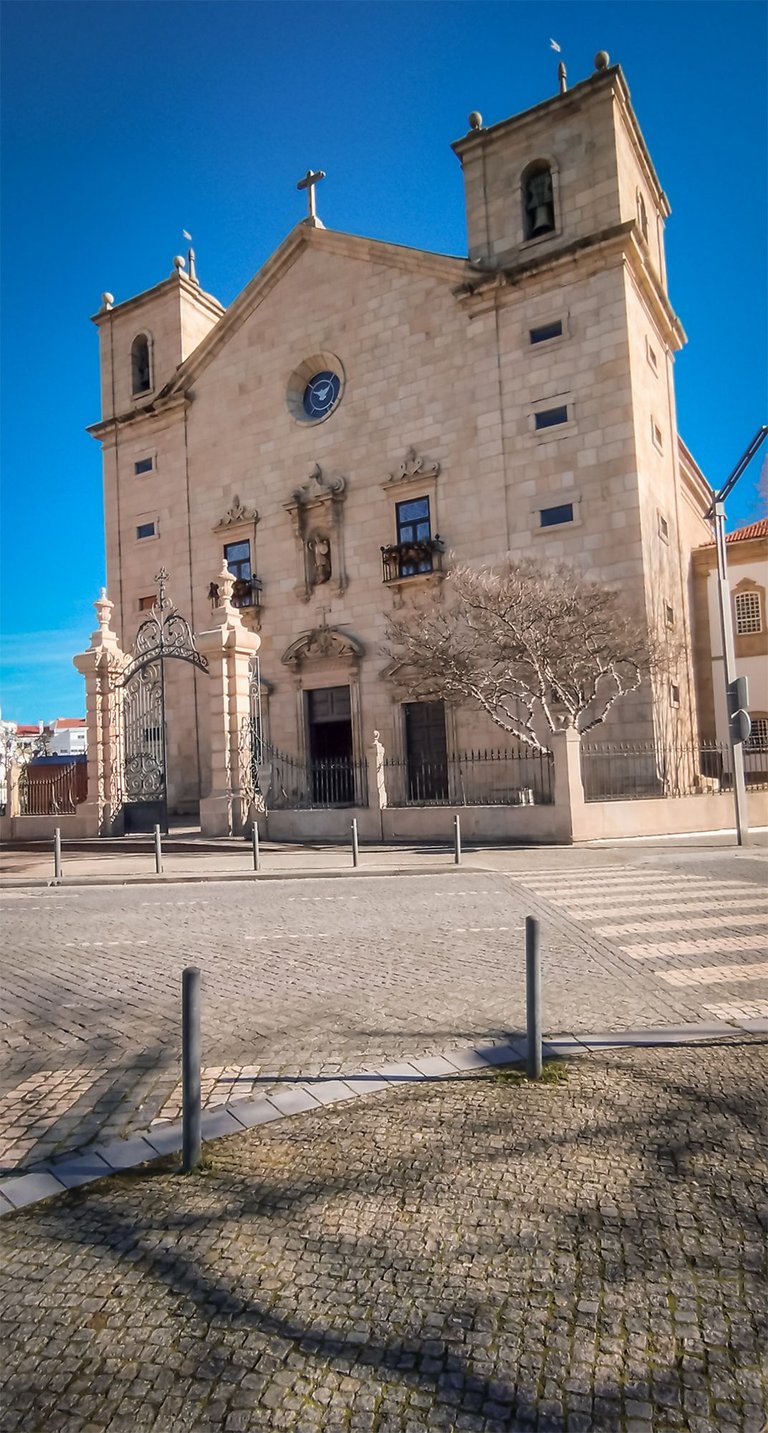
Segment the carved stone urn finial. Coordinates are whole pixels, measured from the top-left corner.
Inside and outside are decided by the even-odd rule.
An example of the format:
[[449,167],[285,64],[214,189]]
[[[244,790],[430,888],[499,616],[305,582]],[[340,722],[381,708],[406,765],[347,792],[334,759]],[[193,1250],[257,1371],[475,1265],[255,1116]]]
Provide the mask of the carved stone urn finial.
[[102,586],[99,597],[93,604],[96,611],[100,630],[105,631],[109,629],[110,619],[114,604],[108,599],[106,588]]
[[221,571],[218,576],[217,583],[219,594],[219,603],[221,606],[230,605],[235,580],[232,575],[225,560]]

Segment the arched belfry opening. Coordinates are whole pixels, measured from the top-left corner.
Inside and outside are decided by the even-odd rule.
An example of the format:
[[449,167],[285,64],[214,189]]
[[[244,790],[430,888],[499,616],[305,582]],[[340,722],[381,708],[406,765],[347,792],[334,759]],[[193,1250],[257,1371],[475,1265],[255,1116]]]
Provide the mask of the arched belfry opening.
[[151,364],[150,341],[148,335],[144,333],[140,333],[134,338],[131,349],[131,388],[133,396],[151,391]]
[[555,230],[555,206],[552,170],[549,162],[543,159],[538,159],[529,164],[524,171],[521,179],[523,215],[523,228],[524,238],[528,240],[542,236]]

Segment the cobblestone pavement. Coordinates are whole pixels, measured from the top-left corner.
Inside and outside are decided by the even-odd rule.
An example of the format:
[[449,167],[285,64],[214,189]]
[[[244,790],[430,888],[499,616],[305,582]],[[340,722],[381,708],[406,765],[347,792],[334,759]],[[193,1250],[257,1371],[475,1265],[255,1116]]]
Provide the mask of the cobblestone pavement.
[[569,1062],[565,1081],[532,1087],[505,1072],[387,1092],[255,1130],[209,1147],[208,1171],[185,1179],[167,1166],[116,1179],[6,1218],[1,1225],[0,1324],[6,1353],[0,1372],[1,1433],[88,1433],[124,1430],[327,1433],[499,1433],[523,1429],[552,1433],[759,1433],[768,1412],[765,1234],[758,1211],[767,1186],[765,1108],[768,1049],[756,1036],[696,1049],[617,1051]]
[[2,1085],[0,1092],[0,1168],[13,1170],[101,1137],[129,1133],[178,1114],[179,972],[189,962],[203,968],[205,1095],[209,1104],[268,1090],[276,1079],[375,1070],[380,1062],[418,1057],[448,1046],[502,1037],[524,1024],[523,918],[532,913],[541,917],[546,1029],[550,1032],[616,1030],[715,1019],[741,1020],[768,1016],[768,964],[761,927],[768,905],[762,884],[733,862],[724,876],[701,864],[682,870],[609,861],[550,865],[553,853],[538,853],[514,871],[446,870],[444,874],[158,887],[109,887],[7,892],[3,898]]

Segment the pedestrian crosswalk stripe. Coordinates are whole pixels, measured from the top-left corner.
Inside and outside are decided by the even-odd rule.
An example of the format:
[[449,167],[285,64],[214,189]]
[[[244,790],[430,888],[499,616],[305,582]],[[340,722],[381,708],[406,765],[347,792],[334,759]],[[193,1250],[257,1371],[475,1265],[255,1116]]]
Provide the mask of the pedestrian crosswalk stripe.
[[[696,929],[722,929],[726,919],[723,914],[708,916],[698,916],[692,921],[690,911],[677,919],[670,915],[659,921],[646,921],[597,927],[595,932],[601,936],[641,935],[650,934],[656,931],[664,933],[676,928],[688,930],[694,925]],[[748,914],[735,912],[727,917],[728,928],[755,926],[762,930],[765,926],[765,915],[761,913]]]
[[722,1020],[749,1020],[768,1019],[768,1001],[743,1001],[736,1003],[705,1004],[703,1008],[709,1013]]
[[[699,877],[665,877],[647,876],[641,879],[604,881],[599,879],[562,882],[551,881],[541,884],[558,896],[572,897],[581,892],[592,894],[603,889],[608,896],[623,891],[629,893],[641,890],[678,890],[682,888],[698,891],[709,890],[714,886],[718,889],[743,891],[749,887],[749,883],[742,880],[713,880]],[[522,879],[521,884],[532,886],[540,883]]]
[[[765,941],[754,935],[728,936],[627,945],[618,948],[624,953],[635,959],[650,959],[689,955],[704,955],[708,952],[731,952],[753,950],[761,952],[765,950]],[[768,975],[768,964],[764,971]]]
[[705,966],[688,969],[671,970],[657,973],[668,984],[680,987],[684,986],[759,980],[768,978],[768,962],[741,965]]
[[[702,910],[702,891],[690,896],[675,896],[669,891],[653,891],[643,900],[616,900],[616,896],[607,896],[601,900],[595,896],[587,896],[581,901],[572,896],[565,901],[559,901],[569,913],[584,919],[598,919],[609,914],[619,906],[623,913],[634,914],[661,906],[665,910],[685,910],[687,906],[697,910]],[[715,891],[706,895],[706,911],[715,906],[738,910],[741,906],[757,906],[768,914],[768,900],[758,891],[757,896],[718,896]]]

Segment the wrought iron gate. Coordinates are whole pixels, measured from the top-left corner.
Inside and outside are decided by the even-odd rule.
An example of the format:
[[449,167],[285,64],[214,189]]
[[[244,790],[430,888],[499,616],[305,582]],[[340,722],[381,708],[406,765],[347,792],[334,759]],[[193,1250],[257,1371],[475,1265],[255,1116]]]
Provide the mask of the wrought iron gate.
[[122,675],[122,800],[125,832],[151,830],[156,823],[167,831],[168,823],[167,745],[165,695],[165,666],[168,659],[182,660],[202,671],[208,672],[208,662],[198,653],[189,623],[166,597],[167,571],[162,567],[155,579],[158,585],[158,598],[137,630],[131,661]]

